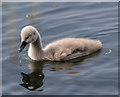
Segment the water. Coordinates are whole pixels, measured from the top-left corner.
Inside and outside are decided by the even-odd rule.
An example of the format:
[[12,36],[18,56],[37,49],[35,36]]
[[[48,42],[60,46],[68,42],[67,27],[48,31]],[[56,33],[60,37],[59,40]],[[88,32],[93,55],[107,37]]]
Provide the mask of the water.
[[[118,18],[117,20],[118,14],[118,3],[100,3],[102,2],[94,3],[69,3],[65,2],[47,3],[10,3],[4,2],[2,5],[2,53],[3,51],[2,58],[2,76],[3,86],[2,91],[3,95],[69,95],[108,95],[106,94],[113,95],[118,94],[118,61]],[[62,38],[71,37],[81,37],[95,39],[99,39],[103,43],[103,47],[102,51],[91,56],[85,58],[78,62],[58,63],[54,62],[50,63],[50,62],[45,63],[41,62],[30,62],[28,57],[27,52],[28,47],[26,47],[22,53],[18,53],[17,51],[19,47],[20,43],[20,32],[23,27],[30,24],[36,27],[40,33],[42,38],[43,46],[47,45],[49,43]]]

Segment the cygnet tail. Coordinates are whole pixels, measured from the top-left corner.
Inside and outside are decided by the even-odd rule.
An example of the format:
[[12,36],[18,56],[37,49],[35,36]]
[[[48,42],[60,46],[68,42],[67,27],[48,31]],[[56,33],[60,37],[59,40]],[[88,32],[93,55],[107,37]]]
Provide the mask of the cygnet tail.
[[101,41],[98,40],[97,39],[96,44],[98,48],[99,49],[97,50],[102,49],[102,45]]

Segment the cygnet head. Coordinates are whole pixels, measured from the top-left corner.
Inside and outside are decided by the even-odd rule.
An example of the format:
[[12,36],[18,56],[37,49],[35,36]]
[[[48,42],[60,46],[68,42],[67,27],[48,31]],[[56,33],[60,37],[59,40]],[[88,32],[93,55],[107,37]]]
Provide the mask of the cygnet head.
[[37,30],[35,30],[37,29],[32,26],[27,26],[25,27],[21,30],[21,45],[19,49],[19,52],[21,52],[27,44],[32,43],[33,43],[38,39],[39,35]]

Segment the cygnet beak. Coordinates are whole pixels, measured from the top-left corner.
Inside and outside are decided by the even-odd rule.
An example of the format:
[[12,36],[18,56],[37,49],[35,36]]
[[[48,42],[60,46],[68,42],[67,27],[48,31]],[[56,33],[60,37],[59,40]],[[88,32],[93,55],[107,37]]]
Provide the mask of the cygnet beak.
[[25,47],[28,43],[24,41],[23,41],[20,46],[19,50],[17,51],[21,52]]

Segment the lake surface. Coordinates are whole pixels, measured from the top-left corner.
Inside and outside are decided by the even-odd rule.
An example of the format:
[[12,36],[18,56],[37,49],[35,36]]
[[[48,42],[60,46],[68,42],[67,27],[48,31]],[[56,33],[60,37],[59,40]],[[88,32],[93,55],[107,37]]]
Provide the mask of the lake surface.
[[[3,95],[69,95],[117,95],[118,93],[118,3],[102,3],[101,2],[95,3],[88,3],[80,2],[72,3],[62,2],[46,3],[48,2],[36,3],[15,3],[3,2],[2,7],[2,40],[2,56],[2,91]],[[18,49],[20,44],[20,32],[22,28],[27,25],[32,25],[36,27],[41,34],[43,46],[47,45],[49,43],[63,38],[70,37],[79,37],[87,38],[96,39],[100,40],[103,44],[103,48],[101,52],[96,53],[93,55],[83,58],[76,62],[65,62],[61,63],[55,62],[33,62],[29,61],[29,58],[27,54],[28,45],[22,53],[18,53]]]

